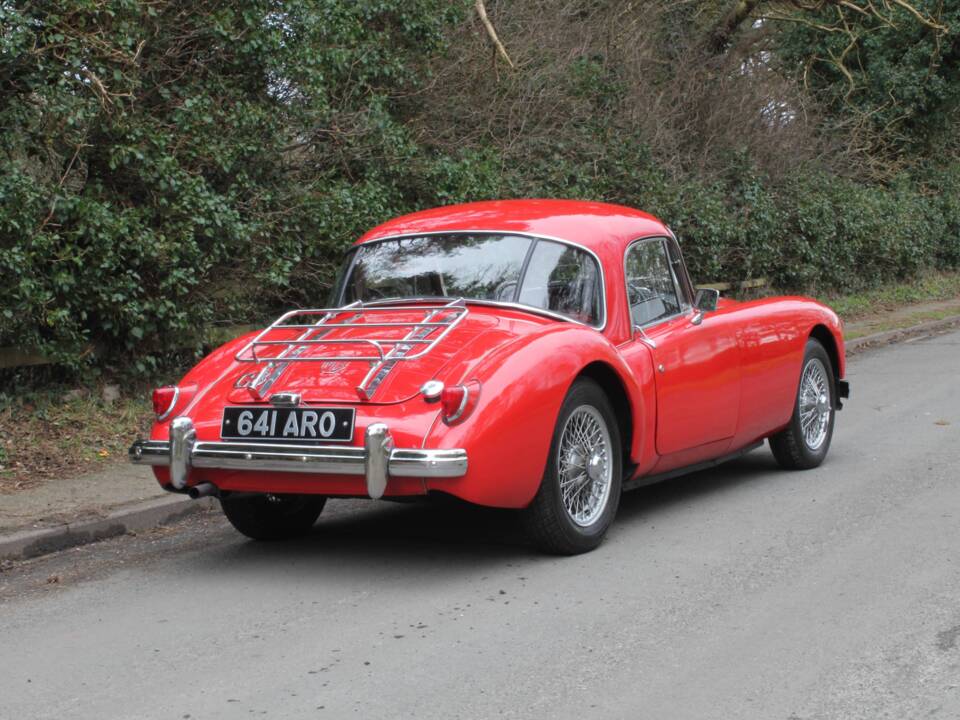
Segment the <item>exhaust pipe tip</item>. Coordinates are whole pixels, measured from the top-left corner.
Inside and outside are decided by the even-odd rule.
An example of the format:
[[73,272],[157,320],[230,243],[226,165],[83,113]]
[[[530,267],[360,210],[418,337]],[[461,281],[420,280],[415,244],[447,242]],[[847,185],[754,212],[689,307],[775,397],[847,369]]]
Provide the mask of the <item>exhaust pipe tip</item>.
[[188,496],[194,500],[209,496],[219,496],[219,489],[214,484],[207,482],[189,487],[187,491]]

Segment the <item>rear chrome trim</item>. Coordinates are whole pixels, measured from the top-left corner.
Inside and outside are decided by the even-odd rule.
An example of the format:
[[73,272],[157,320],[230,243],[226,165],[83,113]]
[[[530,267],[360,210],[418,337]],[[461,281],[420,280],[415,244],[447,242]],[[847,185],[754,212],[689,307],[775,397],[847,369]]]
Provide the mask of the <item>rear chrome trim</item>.
[[200,468],[365,476],[368,495],[374,498],[383,497],[390,477],[455,478],[465,475],[468,467],[467,452],[463,449],[425,449],[395,448],[388,426],[377,422],[367,427],[363,447],[328,446],[210,441],[196,441],[192,422],[187,418],[177,418],[171,428],[171,441],[137,440],[129,450],[129,460],[136,464],[171,467],[171,483],[177,490],[187,486],[191,468]]
[[421,385],[420,392],[427,402],[435,402],[439,400],[444,387],[444,382],[437,380],[430,380]]
[[465,475],[468,467],[466,450],[460,449],[439,450],[417,449],[395,449],[391,451],[389,463],[389,472],[391,476],[402,477],[447,478],[461,477]]
[[183,489],[187,484],[196,435],[191,420],[185,417],[179,417],[172,420],[170,432],[170,475],[171,483],[175,489]]
[[153,465],[169,465],[170,459],[170,443],[166,441],[142,440],[137,440],[129,450],[129,457],[130,461],[136,464]]
[[389,467],[389,461],[393,448],[393,441],[387,425],[383,423],[375,423],[367,427],[364,438],[364,471],[368,495],[375,500],[382,497],[386,489]]
[[[432,302],[430,306],[414,305],[383,306],[355,303],[339,308],[298,309],[287,312],[261,331],[233,356],[237,362],[266,363],[265,373],[273,363],[346,361],[361,362],[413,361],[425,356],[457,326],[469,312],[461,298],[445,299]],[[406,337],[384,337],[380,334],[370,337],[329,338],[326,331],[315,337],[308,337],[314,332],[341,329],[355,330],[371,328],[378,330],[408,328]],[[329,350],[325,353],[300,357],[301,352],[313,347],[336,346],[348,349],[352,348],[362,353],[366,349],[368,354],[329,354]],[[413,313],[424,313],[424,319],[419,321],[377,320],[375,316],[398,311]],[[299,337],[276,339],[276,332],[306,330]],[[412,337],[416,330],[428,330],[430,335],[436,329],[442,330],[434,338]],[[321,315],[316,323],[304,324],[294,319]],[[349,321],[332,322],[338,315],[353,313]],[[275,354],[261,354],[271,348],[284,348]],[[406,348],[402,356],[394,352],[398,347]],[[445,320],[432,320],[439,315],[446,316]]]
[[289,392],[283,392],[279,393],[275,393],[269,397],[271,405],[278,407],[296,407],[300,405],[301,401],[301,396],[299,393]]

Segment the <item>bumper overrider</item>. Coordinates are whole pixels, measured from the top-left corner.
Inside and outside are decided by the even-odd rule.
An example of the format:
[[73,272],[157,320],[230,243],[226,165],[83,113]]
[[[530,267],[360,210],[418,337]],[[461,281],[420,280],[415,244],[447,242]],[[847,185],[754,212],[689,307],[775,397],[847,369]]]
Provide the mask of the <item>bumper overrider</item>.
[[389,477],[453,478],[465,475],[467,471],[467,454],[465,449],[396,449],[387,424],[375,423],[366,428],[363,447],[302,445],[259,442],[254,443],[211,441],[197,441],[192,420],[180,416],[171,422],[169,441],[137,440],[129,450],[129,459],[136,464],[170,466],[170,483],[176,491],[186,488],[191,468],[201,468],[365,476],[367,494],[372,498],[383,497]]

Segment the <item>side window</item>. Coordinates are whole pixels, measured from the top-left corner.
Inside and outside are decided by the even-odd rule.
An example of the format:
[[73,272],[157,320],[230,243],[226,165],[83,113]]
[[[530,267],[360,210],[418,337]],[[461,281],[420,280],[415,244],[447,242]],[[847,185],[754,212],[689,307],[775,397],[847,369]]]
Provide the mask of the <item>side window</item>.
[[633,325],[640,326],[680,313],[681,306],[673,274],[663,241],[658,240],[637,242],[628,248],[625,266],[627,291]]
[[596,260],[586,252],[578,248],[546,240],[538,240],[530,259],[517,299],[518,303],[549,310],[562,314],[587,324],[598,324],[600,320],[600,275]]

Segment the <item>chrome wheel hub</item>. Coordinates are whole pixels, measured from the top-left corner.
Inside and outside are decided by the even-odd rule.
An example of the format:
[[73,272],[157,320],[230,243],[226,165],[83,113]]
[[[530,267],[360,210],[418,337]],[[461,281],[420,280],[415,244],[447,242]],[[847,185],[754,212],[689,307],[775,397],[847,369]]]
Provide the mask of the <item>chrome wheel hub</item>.
[[608,502],[612,483],[613,464],[610,457],[611,439],[604,419],[592,405],[582,405],[575,409],[568,418],[562,431],[558,453],[558,471],[562,503],[572,521],[582,527],[588,527],[600,517]]
[[586,464],[586,472],[589,479],[593,482],[603,482],[604,473],[605,471],[604,456],[599,453],[594,453],[590,458]]
[[813,358],[808,361],[802,373],[799,394],[799,405],[800,423],[804,441],[808,448],[815,451],[821,447],[826,440],[833,407],[830,396],[830,388],[826,369],[821,360]]

